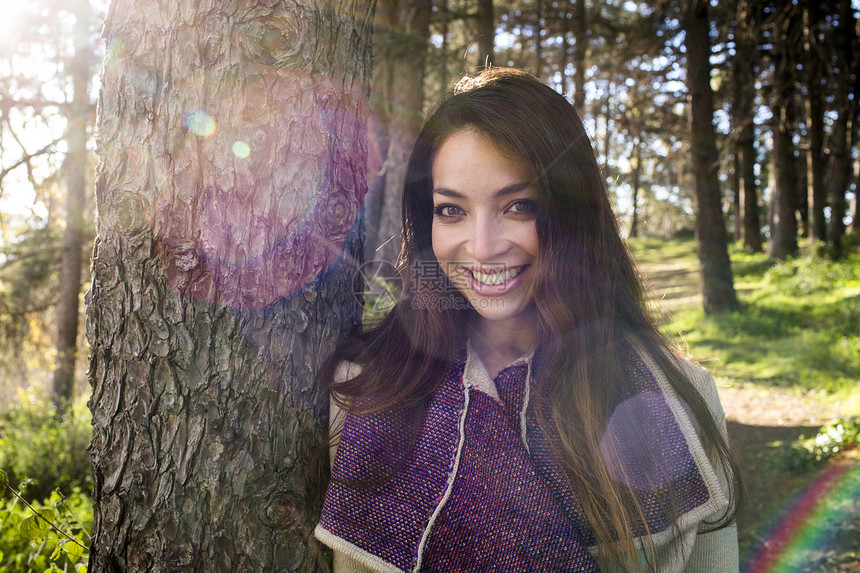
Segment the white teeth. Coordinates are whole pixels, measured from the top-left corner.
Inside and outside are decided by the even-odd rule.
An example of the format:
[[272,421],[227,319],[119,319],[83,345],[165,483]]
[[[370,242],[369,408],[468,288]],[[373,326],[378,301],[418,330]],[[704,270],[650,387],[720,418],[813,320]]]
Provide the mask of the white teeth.
[[490,286],[498,286],[504,284],[520,274],[524,270],[524,266],[506,270],[496,273],[485,273],[475,270],[470,271],[473,277],[478,282]]

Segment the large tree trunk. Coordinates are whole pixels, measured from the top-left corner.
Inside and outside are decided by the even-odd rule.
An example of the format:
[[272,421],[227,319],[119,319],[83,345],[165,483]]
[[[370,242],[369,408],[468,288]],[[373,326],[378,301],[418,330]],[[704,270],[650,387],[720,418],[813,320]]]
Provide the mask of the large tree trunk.
[[691,130],[691,152],[695,179],[697,252],[700,261],[704,311],[709,314],[736,309],[738,305],[727,247],[727,235],[721,205],[720,189],[718,179],[718,160],[713,123],[713,95],[710,83],[710,50],[708,8],[708,0],[688,0],[685,17],[687,64],[687,79],[691,100],[690,104]]
[[63,238],[59,295],[57,307],[57,337],[56,341],[57,359],[52,386],[52,401],[59,415],[65,413],[74,396],[76,362],[84,241],[84,219],[87,179],[87,128],[92,110],[87,88],[91,78],[90,69],[90,55],[88,55],[90,6],[86,0],[76,0],[72,6],[75,19],[75,52],[70,67],[73,89],[73,97],[66,135],[68,150],[63,167],[66,184],[66,225]]
[[775,172],[775,186],[772,191],[773,215],[769,256],[778,259],[793,255],[798,252],[797,233],[798,229],[796,213],[798,205],[798,175],[795,163],[793,136],[796,119],[795,107],[795,81],[794,70],[797,61],[795,47],[797,30],[796,19],[793,7],[789,4],[781,8],[775,24],[774,54],[773,141],[773,168]]
[[271,3],[113,0],[105,26],[108,53],[103,74],[98,137],[101,162],[97,178],[98,234],[88,315],[93,424],[94,528],[89,571],[308,571],[329,569],[326,554],[312,536],[326,482],[326,455],[315,457],[327,433],[327,398],[314,389],[317,370],[341,335],[359,321],[359,305],[353,293],[354,262],[360,254],[359,210],[366,188],[366,94],[369,81],[372,1]]
[[423,88],[431,8],[431,0],[380,0],[375,17],[374,47],[375,59],[373,75],[372,96],[374,145],[370,153],[379,157],[379,168],[372,182],[366,208],[367,232],[365,260],[382,260],[394,263],[400,250],[402,196],[408,159],[421,125],[424,92]]

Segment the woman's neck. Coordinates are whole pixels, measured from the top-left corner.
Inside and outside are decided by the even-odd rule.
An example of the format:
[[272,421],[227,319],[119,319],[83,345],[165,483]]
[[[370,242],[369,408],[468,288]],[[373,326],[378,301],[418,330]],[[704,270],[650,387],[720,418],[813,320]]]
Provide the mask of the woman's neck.
[[473,349],[478,355],[491,377],[495,378],[502,369],[533,350],[537,342],[537,323],[536,316],[521,317],[514,321],[495,321],[483,320],[479,317],[472,325],[470,329],[470,343]]

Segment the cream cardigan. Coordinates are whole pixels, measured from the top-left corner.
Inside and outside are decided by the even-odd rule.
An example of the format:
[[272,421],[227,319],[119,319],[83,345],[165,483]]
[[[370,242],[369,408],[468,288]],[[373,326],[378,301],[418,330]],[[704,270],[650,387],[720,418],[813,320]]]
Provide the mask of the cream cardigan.
[[[711,515],[686,515],[677,532],[670,530],[653,536],[654,553],[647,542],[642,543],[640,558],[643,570],[648,571],[648,563],[656,564],[658,573],[736,573],[739,568],[736,524],[703,534],[697,531],[703,521],[719,517],[724,509],[726,500],[724,495],[723,504]],[[318,538],[334,550],[334,573],[367,573],[390,570],[382,564],[375,566],[373,556],[368,555],[332,536],[319,526],[315,533]],[[714,381],[707,371],[686,361],[679,361],[681,370],[704,398],[713,416],[725,434],[725,418]],[[639,355],[652,373],[670,404],[685,438],[690,442],[699,443],[698,435],[664,374],[647,354],[637,348]],[[466,368],[463,375],[464,384],[498,399],[495,384],[476,354],[470,350]],[[724,476],[712,466],[707,459],[698,459],[702,475],[713,480],[719,491],[725,492],[727,488]],[[345,416],[332,400],[330,415],[330,427],[333,434],[342,426]],[[351,363],[344,363],[338,369],[336,378],[341,381],[355,376],[359,367]],[[601,560],[597,546],[589,547],[602,572],[620,571],[610,562]],[[332,443],[331,460],[336,456],[337,444]]]

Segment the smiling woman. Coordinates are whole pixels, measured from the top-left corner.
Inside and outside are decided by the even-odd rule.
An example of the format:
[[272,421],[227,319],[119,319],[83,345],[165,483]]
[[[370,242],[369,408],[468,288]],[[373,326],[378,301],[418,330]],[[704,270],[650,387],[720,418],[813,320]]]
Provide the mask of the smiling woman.
[[335,571],[510,570],[732,572],[738,569],[736,531],[731,521],[739,503],[739,484],[714,383],[706,372],[675,354],[651,321],[633,262],[622,241],[591,145],[578,115],[563,97],[523,71],[493,68],[461,81],[428,119],[412,152],[404,188],[402,271],[410,275],[400,301],[379,324],[342,345],[321,375],[332,391],[332,477],[316,536],[335,550]]

